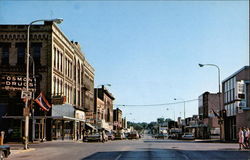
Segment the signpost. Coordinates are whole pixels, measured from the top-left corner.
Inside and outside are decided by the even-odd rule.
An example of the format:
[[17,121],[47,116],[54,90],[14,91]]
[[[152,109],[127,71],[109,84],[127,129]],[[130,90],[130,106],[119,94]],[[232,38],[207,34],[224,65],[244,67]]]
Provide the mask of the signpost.
[[26,97],[29,101],[32,97],[32,92],[30,91],[26,91],[22,90],[21,95],[21,99],[26,99]]

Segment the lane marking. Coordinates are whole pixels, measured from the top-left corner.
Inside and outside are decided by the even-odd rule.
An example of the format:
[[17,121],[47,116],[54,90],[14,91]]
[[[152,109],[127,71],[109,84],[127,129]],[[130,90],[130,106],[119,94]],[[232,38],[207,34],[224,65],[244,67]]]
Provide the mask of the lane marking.
[[115,160],[119,160],[122,155],[121,152],[116,158]]

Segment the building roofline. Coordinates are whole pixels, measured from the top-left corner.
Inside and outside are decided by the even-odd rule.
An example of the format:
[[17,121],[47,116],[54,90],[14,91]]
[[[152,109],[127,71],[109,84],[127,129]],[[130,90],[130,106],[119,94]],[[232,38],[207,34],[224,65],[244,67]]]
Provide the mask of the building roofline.
[[228,80],[235,76],[242,71],[246,69],[250,68],[250,66],[245,66],[243,67],[237,71],[232,74],[228,77],[221,82],[223,83]]

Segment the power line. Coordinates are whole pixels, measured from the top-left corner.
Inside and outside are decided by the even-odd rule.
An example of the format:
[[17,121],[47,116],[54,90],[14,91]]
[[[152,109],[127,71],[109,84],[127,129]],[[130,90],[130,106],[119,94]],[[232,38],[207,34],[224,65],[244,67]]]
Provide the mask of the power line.
[[151,106],[164,106],[178,104],[182,103],[186,102],[185,103],[199,100],[197,99],[193,99],[189,100],[182,101],[170,103],[154,104],[114,104],[118,107],[121,107],[119,106],[124,107],[136,107]]

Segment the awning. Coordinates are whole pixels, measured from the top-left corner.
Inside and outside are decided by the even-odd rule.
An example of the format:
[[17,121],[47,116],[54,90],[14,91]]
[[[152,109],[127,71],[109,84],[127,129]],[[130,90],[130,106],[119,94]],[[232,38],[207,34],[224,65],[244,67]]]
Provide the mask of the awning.
[[[23,119],[26,117],[22,116],[2,116],[2,118],[9,119]],[[35,119],[39,119],[46,118],[44,116],[34,116]],[[33,117],[30,116],[29,118],[31,119]]]
[[[35,119],[41,119],[45,118],[49,119],[48,118],[52,119],[63,120],[78,121],[84,122],[86,121],[82,119],[72,118],[74,117],[60,116],[34,116]],[[24,119],[24,116],[2,116],[2,118],[17,119]],[[29,118],[31,119],[32,117],[30,116]]]
[[59,120],[57,119],[62,120],[78,121],[84,122],[86,121],[82,119],[72,118],[74,117],[62,116],[45,116],[48,118],[55,119]]
[[94,126],[89,123],[85,123],[86,125],[87,126],[94,130],[97,130]]

